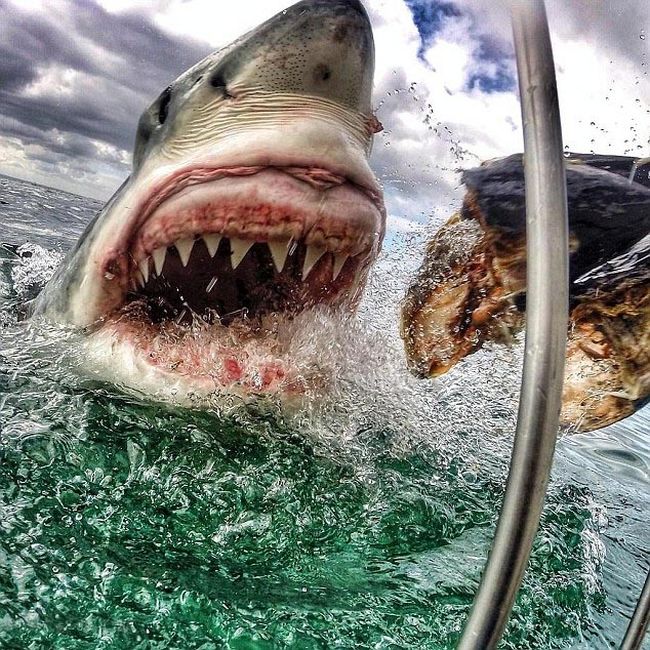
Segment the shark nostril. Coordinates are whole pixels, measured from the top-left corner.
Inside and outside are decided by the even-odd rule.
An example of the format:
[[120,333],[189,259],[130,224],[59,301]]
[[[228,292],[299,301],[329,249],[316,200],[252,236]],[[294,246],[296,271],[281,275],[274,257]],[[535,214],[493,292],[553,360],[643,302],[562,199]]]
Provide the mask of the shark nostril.
[[331,78],[332,74],[331,70],[328,65],[322,64],[318,64],[314,69],[314,79],[318,81],[327,81]]

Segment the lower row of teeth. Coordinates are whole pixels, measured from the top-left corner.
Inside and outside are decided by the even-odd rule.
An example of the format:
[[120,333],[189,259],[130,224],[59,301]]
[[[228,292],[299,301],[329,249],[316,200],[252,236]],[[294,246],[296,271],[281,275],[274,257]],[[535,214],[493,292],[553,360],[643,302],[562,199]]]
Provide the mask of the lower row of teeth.
[[[135,282],[143,288],[149,280],[152,260],[156,276],[161,275],[169,247],[163,247],[153,251],[152,256],[141,261],[135,275]],[[269,248],[276,270],[280,273],[284,270],[288,258],[298,250],[298,244],[293,239],[283,242],[265,242]],[[230,238],[231,264],[233,271],[237,269],[256,242],[242,239]],[[307,246],[302,275],[303,282],[307,278],[318,262],[328,251],[323,248],[312,246]],[[199,239],[184,239],[176,242],[172,245],[177,249],[181,262],[184,267],[188,265],[194,246]],[[202,238],[211,257],[215,256],[223,237],[218,235],[204,235]],[[337,279],[350,256],[344,253],[334,255],[332,282]],[[218,278],[214,278],[206,290],[209,294],[216,284]]]

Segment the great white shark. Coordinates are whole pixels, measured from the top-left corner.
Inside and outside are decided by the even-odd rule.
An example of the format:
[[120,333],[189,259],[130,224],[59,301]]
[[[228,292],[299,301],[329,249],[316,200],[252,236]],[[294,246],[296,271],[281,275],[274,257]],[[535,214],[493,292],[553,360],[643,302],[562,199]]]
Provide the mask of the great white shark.
[[197,64],[169,85],[140,117],[133,156],[132,174],[91,223],[33,304],[33,314],[82,329],[92,348],[124,383],[147,390],[163,378],[182,384],[182,390],[203,392],[235,386],[258,390],[294,390],[288,367],[275,352],[252,361],[241,349],[272,331],[276,325],[314,307],[347,313],[354,311],[371,265],[381,249],[386,217],[381,189],[368,163],[373,136],[381,127],[373,115],[371,101],[374,70],[374,40],[368,16],[360,0],[302,0]]

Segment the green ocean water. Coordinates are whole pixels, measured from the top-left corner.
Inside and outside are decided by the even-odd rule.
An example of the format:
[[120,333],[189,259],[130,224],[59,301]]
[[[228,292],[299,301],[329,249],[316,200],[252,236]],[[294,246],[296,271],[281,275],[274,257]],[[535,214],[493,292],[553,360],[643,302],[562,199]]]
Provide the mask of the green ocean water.
[[[168,410],[98,391],[41,394],[42,383],[15,378],[14,391],[20,384],[21,400],[5,399],[2,412],[11,419],[2,439],[2,551],[0,555],[0,638],[5,647],[122,648],[421,647],[453,647],[470,605],[502,495],[502,484],[488,473],[468,471],[462,459],[414,452],[399,455],[381,447],[382,430],[371,432],[375,449],[361,464],[330,458],[296,431],[272,419],[247,415],[225,418],[203,413]],[[587,490],[567,485],[552,496],[526,587],[520,597],[506,647],[558,647],[589,619],[589,609],[605,607],[605,597],[594,573],[593,558],[586,557],[584,533],[597,534]],[[21,423],[22,435],[12,435]]]
[[[393,314],[400,293],[392,281],[399,252],[389,252],[378,268],[357,325],[317,333],[325,357],[336,360],[337,387],[326,400],[289,412],[273,402],[245,406],[232,400],[217,401],[212,409],[190,410],[159,404],[89,377],[81,369],[77,335],[37,323],[18,323],[14,316],[19,294],[54,263],[51,254],[40,250],[22,275],[4,269],[0,327],[0,648],[144,648],[454,648],[469,610],[492,539],[503,491],[515,414],[521,348],[486,350],[437,385],[415,381],[401,368]],[[501,648],[610,648],[620,642],[647,568],[649,531],[647,414],[641,414],[626,424],[594,435],[563,439],[541,527],[526,578]],[[21,184],[16,191],[37,201],[42,188]],[[78,200],[61,194],[53,210]],[[54,248],[55,228],[40,243]],[[22,225],[15,211],[5,213]]]

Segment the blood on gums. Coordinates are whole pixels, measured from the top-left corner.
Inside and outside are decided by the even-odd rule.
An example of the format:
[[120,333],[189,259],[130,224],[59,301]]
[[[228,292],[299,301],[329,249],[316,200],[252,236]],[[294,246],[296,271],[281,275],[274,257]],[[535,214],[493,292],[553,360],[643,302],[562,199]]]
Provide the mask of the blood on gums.
[[223,363],[226,376],[226,379],[231,382],[240,381],[243,375],[243,371],[238,361],[232,358],[226,358]]

